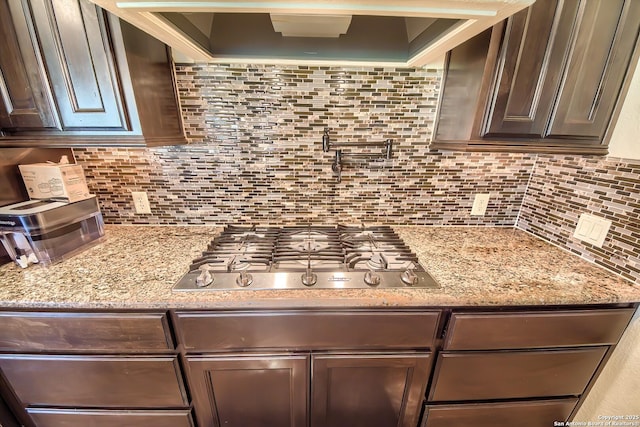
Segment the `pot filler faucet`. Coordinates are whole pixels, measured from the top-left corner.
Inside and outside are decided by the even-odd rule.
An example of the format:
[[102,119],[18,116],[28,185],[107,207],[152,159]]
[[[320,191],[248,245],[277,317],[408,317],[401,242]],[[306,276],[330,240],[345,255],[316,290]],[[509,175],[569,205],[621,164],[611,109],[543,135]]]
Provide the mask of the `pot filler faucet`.
[[[339,184],[341,181],[341,175],[343,168],[343,164],[346,160],[347,156],[351,158],[368,159],[381,159],[379,158],[391,159],[393,152],[393,142],[390,138],[384,141],[362,142],[354,142],[332,143],[329,133],[330,129],[325,127],[322,138],[323,152],[329,152],[333,147],[335,150],[335,157],[333,162],[331,168]],[[381,153],[359,153],[343,152],[342,147],[383,147],[384,151]]]
[[336,150],[335,153],[335,157],[334,161],[332,165],[332,170],[337,176],[337,182],[339,183],[341,182],[342,160],[342,150]]

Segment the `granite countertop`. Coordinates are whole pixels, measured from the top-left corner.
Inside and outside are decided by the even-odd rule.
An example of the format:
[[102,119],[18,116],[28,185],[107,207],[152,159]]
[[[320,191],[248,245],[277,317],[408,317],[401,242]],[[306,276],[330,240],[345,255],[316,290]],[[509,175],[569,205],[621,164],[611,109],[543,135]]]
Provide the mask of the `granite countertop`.
[[422,264],[441,285],[440,289],[291,290],[182,292],[172,292],[172,286],[186,271],[191,260],[197,257],[220,228],[199,226],[129,226],[107,225],[104,241],[65,261],[48,267],[35,265],[23,270],[13,263],[0,267],[0,307],[50,308],[208,308],[295,307],[459,306],[586,304],[640,302],[640,287],[522,231],[510,228],[394,227],[418,255]]

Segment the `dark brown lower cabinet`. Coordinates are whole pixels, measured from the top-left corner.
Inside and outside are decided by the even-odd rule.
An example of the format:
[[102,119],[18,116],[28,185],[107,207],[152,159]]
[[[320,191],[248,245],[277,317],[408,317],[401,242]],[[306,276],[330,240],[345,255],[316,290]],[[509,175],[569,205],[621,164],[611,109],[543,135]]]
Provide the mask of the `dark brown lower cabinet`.
[[311,427],[399,427],[415,427],[417,423],[430,370],[431,358],[429,354],[409,354],[337,355],[313,355],[312,360],[312,393],[311,404],[312,410]]
[[250,356],[239,354],[220,356],[187,356],[190,384],[198,426],[209,427],[217,426],[230,427],[306,427],[308,417],[309,355],[278,354]]
[[[222,427],[306,427],[310,418],[310,427],[413,427],[417,425],[431,364],[430,354],[394,353],[390,354],[351,354],[293,355],[289,354],[253,355],[234,354],[187,357],[188,373],[198,425]],[[310,413],[308,390],[311,390]]]
[[41,427],[122,427],[194,427],[193,421],[190,410],[135,410],[131,411],[79,410],[43,409],[27,409],[27,411],[37,427]]
[[15,394],[25,407],[34,406],[145,408],[183,408],[189,405],[183,384],[176,356],[78,356],[56,355],[12,355],[2,354],[0,358],[0,370],[12,388]]
[[510,351],[506,352],[490,351],[467,353],[452,353],[444,352],[439,355],[436,367],[434,383],[429,397],[429,401],[450,401],[528,398],[555,396],[578,396],[582,394],[602,360],[609,347],[590,347],[588,348],[543,350],[537,351]]
[[568,417],[579,400],[577,398],[523,402],[440,405],[426,405],[421,427],[505,427],[509,426],[528,427],[549,427],[554,425],[554,421],[564,422]]

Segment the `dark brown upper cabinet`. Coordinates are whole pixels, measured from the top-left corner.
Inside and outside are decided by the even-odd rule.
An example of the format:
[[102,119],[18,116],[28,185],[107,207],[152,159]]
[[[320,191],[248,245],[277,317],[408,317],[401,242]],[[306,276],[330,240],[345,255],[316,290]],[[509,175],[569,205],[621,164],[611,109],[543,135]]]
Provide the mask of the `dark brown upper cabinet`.
[[34,32],[29,15],[28,5],[18,0],[0,1],[0,61],[0,128],[6,130],[60,128],[54,111],[55,106],[46,90],[46,76],[39,53],[33,44]]
[[606,136],[622,100],[638,54],[636,47],[640,28],[640,2],[629,0],[538,0],[535,4],[450,52],[447,58],[439,115],[432,148],[483,151],[509,151],[607,154]]
[[1,112],[1,124],[5,137],[0,139],[0,146],[90,146],[94,145],[147,146],[179,144],[185,142],[170,53],[165,45],[152,37],[113,16],[86,0],[9,0],[10,7],[3,6],[0,12],[2,23],[13,24],[8,28],[3,24],[3,37],[0,43],[13,56],[1,63],[4,79],[2,89],[5,110],[13,114]]

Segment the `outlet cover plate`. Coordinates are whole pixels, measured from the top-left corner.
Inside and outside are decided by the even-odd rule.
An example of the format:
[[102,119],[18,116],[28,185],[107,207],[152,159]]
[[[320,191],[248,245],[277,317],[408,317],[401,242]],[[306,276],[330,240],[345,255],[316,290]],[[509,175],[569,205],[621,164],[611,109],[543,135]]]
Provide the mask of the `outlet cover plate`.
[[581,214],[573,236],[579,240],[584,241],[598,247],[602,247],[608,232],[611,225],[611,221],[594,215],[584,213]]
[[131,191],[132,196],[135,210],[137,214],[150,214],[151,212],[149,201],[146,192],[139,192]]
[[472,207],[471,212],[471,216],[484,216],[486,212],[490,197],[490,193],[482,193],[480,194],[476,194]]

